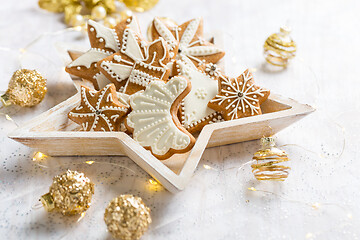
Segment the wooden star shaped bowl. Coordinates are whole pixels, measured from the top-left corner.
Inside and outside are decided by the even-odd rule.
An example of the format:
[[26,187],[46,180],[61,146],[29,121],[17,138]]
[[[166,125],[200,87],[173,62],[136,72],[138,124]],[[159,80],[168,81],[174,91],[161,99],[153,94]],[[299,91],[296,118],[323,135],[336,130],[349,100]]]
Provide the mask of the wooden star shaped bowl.
[[183,154],[177,154],[165,161],[160,161],[125,133],[121,132],[86,132],[78,131],[79,126],[68,119],[67,113],[79,103],[80,95],[76,94],[53,108],[33,119],[9,134],[9,137],[21,143],[51,156],[98,155],[126,155],[157,180],[167,189],[172,192],[183,190],[196,168],[206,148],[252,140],[276,133],[314,111],[312,107],[278,95],[272,94],[261,106],[263,114],[225,122],[215,123],[205,126],[198,136],[194,147],[190,152]]
[[[67,118],[67,113],[80,102],[80,94],[78,93],[10,133],[9,137],[21,143],[51,156],[70,156],[81,155],[114,156],[126,155],[164,186],[168,190],[172,192],[183,190],[194,172],[206,148],[214,147],[256,139],[276,133],[280,131],[314,111],[311,106],[299,103],[294,100],[273,94],[260,106],[263,114],[249,117],[206,125],[198,136],[194,147],[190,152],[183,154],[176,154],[164,161],[160,161],[125,133],[121,132],[85,132],[79,131],[79,126]],[[78,80],[75,85],[80,85]]]

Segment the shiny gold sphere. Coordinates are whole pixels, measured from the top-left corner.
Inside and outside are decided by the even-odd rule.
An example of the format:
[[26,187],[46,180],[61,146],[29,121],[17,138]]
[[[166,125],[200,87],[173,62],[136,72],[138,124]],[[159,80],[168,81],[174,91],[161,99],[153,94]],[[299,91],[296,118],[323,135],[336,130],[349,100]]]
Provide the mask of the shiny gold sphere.
[[91,17],[95,20],[100,20],[104,19],[107,15],[107,11],[106,11],[105,7],[104,7],[100,5],[95,7],[94,7],[91,12]]
[[22,69],[15,71],[9,83],[7,92],[1,98],[8,103],[10,103],[25,107],[30,107],[34,106],[38,104],[42,101],[45,96],[47,91],[46,84],[46,79],[38,72],[35,70]]
[[157,4],[159,0],[123,0],[124,4],[130,9],[134,11],[141,12],[147,11],[148,10],[152,8]]
[[40,200],[47,211],[51,211],[54,210],[60,212],[65,215],[69,215],[80,214],[86,211],[90,207],[91,203],[92,196],[94,193],[94,185],[89,178],[85,177],[83,173],[80,173],[76,171],[67,170],[66,172],[53,178],[53,182],[50,188],[48,193],[42,196]]
[[116,239],[128,240],[139,239],[144,233],[148,228],[149,224],[151,223],[150,210],[144,203],[141,198],[131,195],[121,195],[113,199],[109,204],[105,211],[104,220],[107,226],[108,230],[112,235]]

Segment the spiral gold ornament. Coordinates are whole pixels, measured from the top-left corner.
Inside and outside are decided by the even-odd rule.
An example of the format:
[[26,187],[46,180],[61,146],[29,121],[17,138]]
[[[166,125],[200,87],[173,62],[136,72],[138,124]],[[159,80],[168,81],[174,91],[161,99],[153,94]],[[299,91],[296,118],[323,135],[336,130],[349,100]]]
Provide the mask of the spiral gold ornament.
[[291,168],[287,166],[283,165],[283,163],[289,161],[289,159],[285,151],[279,149],[275,146],[275,142],[274,138],[270,137],[265,137],[261,139],[261,143],[262,147],[253,155],[253,160],[256,160],[256,163],[251,165],[253,173],[257,180],[271,180],[284,181],[288,176],[289,172]]
[[86,211],[90,207],[91,203],[92,196],[94,193],[94,185],[89,178],[85,177],[83,173],[80,173],[76,171],[67,170],[66,172],[53,178],[53,182],[47,194],[43,195],[40,199],[45,209],[50,212],[54,210],[60,212],[64,215],[71,215],[80,214]]
[[104,218],[108,230],[112,235],[116,239],[129,240],[140,239],[140,238],[148,228],[149,224],[151,223],[150,210],[145,204],[140,197],[138,197],[131,195],[121,195],[113,199],[109,204],[105,211]]
[[291,29],[287,27],[281,27],[279,33],[275,33],[269,36],[266,40],[264,44],[264,55],[267,62],[273,65],[281,67],[287,67],[289,59],[295,57],[296,51],[296,44],[290,36]]
[[5,94],[0,97],[0,99],[5,106],[13,104],[18,105],[24,107],[30,107],[34,106],[38,104],[42,101],[45,96],[47,91],[46,84],[46,79],[38,72],[35,70],[22,69],[15,71],[13,75],[8,84],[8,89]]

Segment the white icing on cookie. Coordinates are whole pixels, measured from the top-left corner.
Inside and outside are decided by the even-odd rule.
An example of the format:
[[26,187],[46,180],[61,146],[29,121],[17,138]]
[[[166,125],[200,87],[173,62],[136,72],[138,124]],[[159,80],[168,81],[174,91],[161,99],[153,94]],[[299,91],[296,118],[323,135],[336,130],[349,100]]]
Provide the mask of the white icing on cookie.
[[164,155],[171,149],[181,150],[187,148],[191,141],[190,137],[186,134],[178,129],[174,122],[170,111],[173,104],[177,98],[187,87],[187,80],[183,77],[177,76],[173,78],[167,83],[160,81],[153,81],[147,86],[145,91],[141,91],[134,94],[130,97],[130,104],[132,108],[132,112],[127,116],[127,125],[134,129],[133,134],[133,138],[142,146],[147,147],[151,147],[152,152],[157,155]]
[[188,46],[192,40],[194,38],[200,24],[201,20],[201,18],[197,18],[195,19],[194,19],[189,23],[184,32],[180,41],[180,45],[184,45]]
[[[132,58],[135,62],[130,62],[125,60],[119,55],[115,55],[114,58],[115,62],[105,61],[102,62],[100,67],[106,71],[113,78],[120,82],[128,78],[129,78],[125,86],[125,90],[130,82],[139,85],[143,86],[147,86],[150,81],[157,80],[161,80],[164,76],[168,68],[163,62],[166,57],[166,45],[165,41],[161,38],[157,39],[145,48],[144,47],[145,56],[143,56],[141,51],[133,50],[141,48],[136,40],[135,34],[131,30],[127,29],[126,39],[122,47],[121,52]],[[161,67],[153,66],[154,60],[155,62],[155,57],[158,57],[157,52],[150,54],[149,50],[151,46],[159,42],[161,42],[162,49],[163,55],[159,60],[157,60]],[[148,69],[153,71],[157,71],[162,73],[160,78],[156,77],[144,72],[143,68]],[[138,54],[142,55],[139,57],[134,57]],[[136,43],[137,47],[132,46]],[[153,59],[149,59],[152,55]],[[140,67],[143,70],[139,70]]]
[[225,109],[229,111],[227,114],[231,119],[231,120],[239,118],[238,113],[239,112],[245,113],[246,109],[250,109],[252,115],[259,114],[260,110],[260,107],[258,103],[260,97],[264,97],[266,90],[261,88],[255,88],[255,83],[249,83],[253,78],[251,72],[247,71],[242,74],[243,81],[241,80],[239,81],[236,79],[232,82],[230,78],[225,77],[221,75],[219,80],[222,86],[221,90],[217,96],[209,102],[213,103],[217,103],[219,105],[226,103],[226,107]]
[[177,42],[175,38],[171,32],[161,20],[158,19],[160,18],[155,17],[153,23],[154,21],[154,26],[160,36],[162,36],[168,45],[169,46],[169,50],[171,51],[176,47],[177,43]]
[[95,29],[96,33],[96,38],[101,42],[105,41],[105,47],[111,49],[115,52],[119,51],[120,49],[120,43],[117,35],[114,29],[108,28],[103,25],[96,22],[92,20],[90,20],[88,21],[88,25],[89,25]]
[[186,128],[195,127],[199,123],[212,117],[216,114],[216,111],[212,109],[207,106],[208,102],[213,99],[216,95],[218,91],[218,82],[196,68],[192,65],[187,64],[181,61],[176,61],[176,67],[179,75],[184,76],[191,82],[192,88],[190,92],[184,99],[181,105],[182,114],[181,121],[182,125]]
[[135,32],[129,29],[125,29],[123,36],[122,42],[121,52],[133,59],[143,60],[144,58],[143,53],[142,55],[141,49],[137,41],[137,38]]
[[[102,112],[107,111],[117,111],[126,112],[128,108],[124,107],[120,107],[106,106],[108,105],[101,106],[101,104],[104,98],[108,97],[108,94],[111,94],[110,90],[111,84],[110,84],[101,90],[100,95],[97,101],[94,105],[91,104],[88,99],[86,93],[86,89],[85,87],[81,87],[81,102],[85,104],[88,108],[91,111],[87,113],[83,113],[69,112],[69,115],[75,117],[92,117],[93,121],[92,125],[90,127],[89,122],[83,123],[82,124],[83,130],[88,131],[93,131],[96,127],[100,120],[103,122],[105,122],[109,130],[110,131],[114,131],[114,127],[109,118]],[[94,97],[96,93],[96,92],[89,91],[90,96]],[[113,103],[112,98],[107,102],[109,102]],[[80,109],[75,108],[78,110]]]
[[108,52],[104,50],[95,48],[91,48],[91,49],[79,57],[77,58],[66,67],[72,68],[71,67],[83,66],[87,68],[91,68],[91,64],[95,63],[112,54],[111,52]]
[[107,61],[103,61],[101,64],[101,69],[102,67],[105,71],[119,82],[120,82],[128,78],[133,68],[134,67],[130,65],[119,64]]
[[127,26],[132,30],[138,33],[140,33],[140,27],[136,17],[134,16],[130,17],[132,18],[128,18],[127,22],[128,20],[131,22],[128,22]]

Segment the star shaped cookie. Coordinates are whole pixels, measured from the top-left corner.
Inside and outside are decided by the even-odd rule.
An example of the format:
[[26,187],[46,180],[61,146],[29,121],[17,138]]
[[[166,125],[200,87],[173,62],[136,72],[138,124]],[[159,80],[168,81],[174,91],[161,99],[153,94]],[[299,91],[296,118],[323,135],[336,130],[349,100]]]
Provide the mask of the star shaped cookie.
[[101,73],[97,67],[97,62],[111,55],[116,52],[120,51],[124,31],[127,27],[136,31],[140,31],[136,17],[131,17],[125,20],[124,20],[117,25],[114,29],[108,28],[94,21],[90,20],[88,22],[88,35],[91,47],[89,50],[80,56],[75,57],[71,55],[73,61],[64,69],[71,74],[87,80],[93,83],[95,89],[98,90],[106,85],[111,82]]
[[129,109],[129,107],[119,102],[114,84],[109,84],[99,91],[98,91],[82,86],[80,90],[81,98],[80,105],[71,110],[68,114],[68,118],[80,125],[84,131],[120,131],[120,126]]
[[209,62],[214,63],[218,62],[225,54],[225,52],[211,43],[203,39],[203,22],[202,18],[198,18],[190,20],[178,26],[168,25],[159,18],[155,17],[152,23],[152,39],[156,39],[160,37],[164,38],[168,45],[169,46],[170,56],[172,58],[180,59],[186,62],[191,62],[197,66],[201,65],[205,62]]
[[226,120],[232,120],[244,117],[258,115],[262,114],[260,106],[268,97],[270,95],[270,91],[259,87],[255,85],[252,74],[248,69],[239,76],[240,77],[235,78],[231,78],[226,76],[220,75],[219,78],[219,91],[217,95],[208,103],[208,106],[213,109],[222,113],[223,118]]

